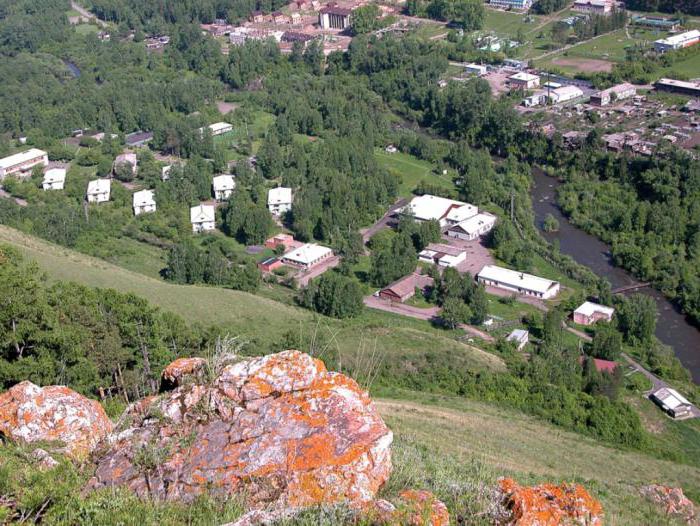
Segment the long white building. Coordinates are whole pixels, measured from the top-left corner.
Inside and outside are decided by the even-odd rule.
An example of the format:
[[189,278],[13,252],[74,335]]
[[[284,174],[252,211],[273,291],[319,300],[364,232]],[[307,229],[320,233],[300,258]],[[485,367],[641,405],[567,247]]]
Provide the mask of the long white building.
[[655,50],[659,52],[664,52],[681,49],[696,44],[700,41],[700,30],[692,30],[662,39],[656,40],[654,43]]
[[410,216],[419,221],[426,221],[435,220],[443,227],[457,224],[478,214],[478,208],[474,205],[442,197],[426,194],[424,195],[415,197],[401,210],[401,214]]
[[34,167],[38,165],[47,166],[49,162],[47,152],[34,148],[12,155],[0,159],[0,180],[9,175],[21,175],[29,171]]
[[532,296],[543,299],[549,299],[554,297],[559,293],[560,287],[560,283],[558,282],[517,271],[493,265],[485,265],[477,276],[477,280],[485,285],[494,287],[524,295]]

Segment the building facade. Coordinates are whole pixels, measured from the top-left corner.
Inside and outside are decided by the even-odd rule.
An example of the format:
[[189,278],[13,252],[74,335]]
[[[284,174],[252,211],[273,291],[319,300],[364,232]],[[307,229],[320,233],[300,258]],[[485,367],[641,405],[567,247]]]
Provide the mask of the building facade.
[[284,264],[303,269],[309,269],[317,265],[330,257],[334,254],[330,248],[316,244],[309,243],[303,245],[288,252],[281,257]]
[[133,193],[133,211],[136,216],[146,213],[151,213],[156,211],[155,195],[153,190],[144,190]]
[[215,207],[211,205],[200,204],[200,205],[191,208],[190,213],[192,228],[193,232],[196,233],[211,231],[215,230]]
[[489,4],[492,6],[505,9],[528,10],[532,7],[533,0],[490,0]]
[[492,265],[485,265],[477,276],[477,281],[487,286],[491,286],[522,295],[531,296],[542,299],[549,299],[555,297],[559,292],[561,283],[521,272]]
[[614,313],[614,308],[601,305],[586,301],[573,312],[573,319],[575,323],[588,326],[600,321],[610,322]]
[[9,175],[21,176],[29,172],[36,166],[48,166],[48,156],[47,152],[35,148],[0,159],[0,180]]
[[65,182],[66,174],[66,168],[52,168],[45,171],[42,183],[42,187],[44,191],[51,190],[63,190]]
[[279,187],[268,190],[268,209],[272,215],[279,216],[291,210],[293,197],[291,188],[282,187]]
[[109,201],[111,190],[111,181],[108,179],[97,179],[89,182],[86,194],[87,201],[90,203],[101,203]]
[[319,12],[319,24],[323,30],[346,30],[351,24],[351,10],[332,5],[322,8]]
[[700,42],[700,30],[692,30],[655,41],[654,46],[655,50],[662,53],[680,49],[694,45]]
[[235,180],[233,176],[224,174],[224,175],[215,176],[213,179],[212,186],[215,199],[219,201],[223,201],[229,199],[235,188]]

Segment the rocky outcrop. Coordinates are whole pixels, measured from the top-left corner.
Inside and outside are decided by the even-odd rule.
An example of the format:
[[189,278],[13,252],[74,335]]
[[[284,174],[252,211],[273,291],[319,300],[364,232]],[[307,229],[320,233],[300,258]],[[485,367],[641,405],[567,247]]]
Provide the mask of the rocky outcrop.
[[667,515],[681,518],[686,521],[689,525],[696,525],[700,523],[700,517],[698,517],[695,506],[685,495],[682,489],[653,484],[642,488],[641,493],[650,500],[662,507]]
[[603,510],[599,502],[591,496],[582,486],[574,484],[545,484],[529,487],[520,485],[512,479],[500,479],[496,499],[496,506],[492,517],[495,524],[513,526],[555,526],[559,525],[598,526],[602,525]]
[[[223,367],[211,383],[186,382],[173,390],[132,405],[121,419],[106,451],[97,458],[97,470],[90,487],[125,486],[137,494],[166,500],[189,501],[204,492],[222,496],[241,495],[254,507],[272,506],[277,509],[293,509],[318,504],[346,503],[357,508],[369,503],[391,472],[390,447],[392,436],[367,395],[353,380],[341,374],[328,372],[322,362],[297,351],[286,351],[281,353],[239,362]],[[168,367],[170,384],[180,384],[179,375],[171,371],[191,368],[180,362],[177,368]]]
[[163,371],[161,379],[161,392],[168,391],[185,384],[189,381],[203,383],[205,379],[207,365],[207,361],[203,358],[197,357],[179,358],[167,366]]
[[55,450],[66,454],[74,458],[85,458],[112,429],[112,424],[100,404],[94,400],[90,400],[70,389],[62,386],[49,386],[42,388],[28,381],[24,381],[14,386],[6,392],[0,395],[0,433],[13,440],[26,443],[41,442],[53,442],[56,446]]
[[399,494],[399,498],[395,505],[385,500],[378,500],[374,504],[368,515],[373,519],[373,523],[389,526],[449,526],[449,514],[446,505],[436,498],[431,492],[423,490],[405,490]]

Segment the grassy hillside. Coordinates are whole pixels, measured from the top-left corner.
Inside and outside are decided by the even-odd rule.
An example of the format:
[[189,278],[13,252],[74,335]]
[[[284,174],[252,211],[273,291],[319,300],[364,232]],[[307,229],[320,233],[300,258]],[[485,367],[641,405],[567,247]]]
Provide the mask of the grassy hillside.
[[0,241],[19,249],[28,258],[36,261],[52,280],[74,281],[88,286],[110,288],[144,297],[157,306],[180,315],[187,320],[205,325],[216,325],[248,341],[258,350],[280,350],[287,345],[297,344],[300,348],[309,349],[339,365],[353,367],[365,360],[367,355],[374,354],[375,358],[396,368],[410,367],[418,363],[426,363],[426,354],[434,354],[451,361],[457,366],[472,369],[504,370],[505,366],[501,358],[454,339],[459,333],[436,329],[427,322],[369,310],[357,319],[339,321],[314,315],[309,311],[253,294],[214,287],[171,284],[47,242],[0,224]]
[[412,402],[383,399],[377,401],[380,411],[395,435],[394,458],[395,469],[387,491],[391,492],[407,486],[431,488],[446,501],[452,514],[469,518],[464,524],[489,524],[477,516],[486,509],[490,488],[501,476],[510,476],[522,483],[563,482],[579,482],[601,501],[605,510],[605,523],[613,525],[675,524],[639,495],[639,488],[645,484],[658,483],[679,486],[695,501],[700,497],[700,469],[653,459],[638,453],[620,451],[543,423],[532,418],[476,402],[426,395],[418,402]]

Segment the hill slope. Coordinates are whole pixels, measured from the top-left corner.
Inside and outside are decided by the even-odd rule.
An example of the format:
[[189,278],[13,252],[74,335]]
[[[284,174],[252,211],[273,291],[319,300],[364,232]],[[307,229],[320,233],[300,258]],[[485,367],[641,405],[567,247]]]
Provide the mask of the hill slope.
[[376,401],[381,413],[395,435],[394,460],[395,467],[388,491],[405,486],[432,488],[448,505],[452,513],[473,518],[465,524],[482,524],[472,515],[484,511],[489,497],[487,486],[493,485],[500,476],[511,476],[523,483],[578,481],[601,501],[606,512],[606,524],[623,525],[656,524],[676,524],[640,496],[639,488],[645,484],[656,483],[682,487],[687,494],[696,500],[700,494],[700,469],[651,458],[639,453],[616,450],[579,435],[567,432],[526,416],[477,402],[430,396],[423,400],[431,404],[450,405],[456,408],[448,409],[422,403],[383,399]]
[[[73,281],[91,287],[111,288],[143,297],[163,309],[179,315],[188,321],[201,323],[206,326],[215,325],[250,342],[258,351],[279,350],[295,344],[305,348],[309,347],[326,359],[338,357],[340,364],[354,365],[356,361],[365,359],[365,354],[377,351],[386,360],[389,356],[410,362],[420,359],[427,353],[448,355],[455,365],[472,369],[505,370],[505,365],[499,357],[449,337],[445,332],[434,328],[427,322],[370,310],[357,319],[341,321],[318,316],[306,310],[249,293],[214,287],[173,284],[141,274],[51,243],[0,224],[0,242],[18,248],[28,259],[35,260],[51,280]],[[290,334],[302,342],[282,343]]]

